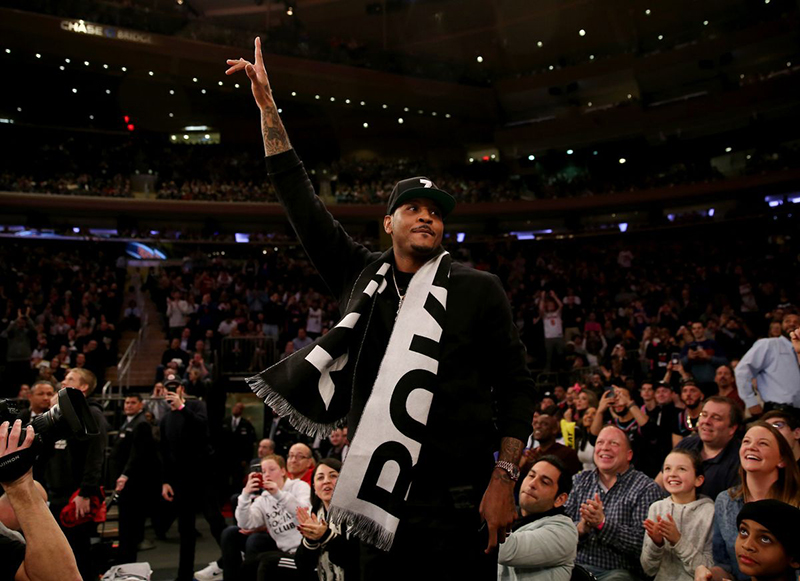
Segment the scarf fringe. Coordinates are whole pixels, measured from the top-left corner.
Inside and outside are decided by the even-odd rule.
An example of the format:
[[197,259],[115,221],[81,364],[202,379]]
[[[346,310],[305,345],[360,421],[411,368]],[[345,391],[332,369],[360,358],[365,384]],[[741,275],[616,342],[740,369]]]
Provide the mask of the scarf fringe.
[[379,524],[372,519],[366,516],[344,508],[331,505],[329,511],[328,516],[329,522],[340,527],[344,524],[348,533],[354,535],[364,542],[386,552],[391,548],[395,534]]
[[288,400],[272,388],[259,374],[246,379],[247,384],[254,393],[281,418],[287,418],[290,424],[302,433],[313,438],[320,437],[328,437],[332,431],[346,425],[346,417],[334,422],[326,424],[313,421],[304,415],[291,405]]

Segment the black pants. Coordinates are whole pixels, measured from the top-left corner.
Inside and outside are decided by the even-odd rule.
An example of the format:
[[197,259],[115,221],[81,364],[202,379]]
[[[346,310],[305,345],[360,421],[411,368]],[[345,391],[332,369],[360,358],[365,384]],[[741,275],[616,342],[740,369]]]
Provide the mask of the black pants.
[[153,485],[148,486],[138,485],[129,481],[119,496],[118,504],[119,508],[119,545],[117,563],[136,563],[138,546],[144,539],[144,532],[149,503],[148,499],[153,497]]
[[225,527],[225,522],[210,487],[202,483],[203,478],[173,483],[175,509],[177,514],[180,540],[178,581],[192,581],[194,570],[195,550],[196,540],[195,536],[196,514],[198,507],[202,508],[203,514],[210,527],[213,536],[219,545],[221,540],[221,534]]
[[255,569],[257,561],[255,567],[251,564],[261,553],[278,551],[276,544],[268,532],[262,532],[246,535],[241,533],[239,526],[229,526],[223,532],[221,537],[222,559],[217,563],[223,570],[223,579],[234,581],[242,578],[242,568],[243,564],[242,553],[244,553],[244,558],[248,563],[248,569]]

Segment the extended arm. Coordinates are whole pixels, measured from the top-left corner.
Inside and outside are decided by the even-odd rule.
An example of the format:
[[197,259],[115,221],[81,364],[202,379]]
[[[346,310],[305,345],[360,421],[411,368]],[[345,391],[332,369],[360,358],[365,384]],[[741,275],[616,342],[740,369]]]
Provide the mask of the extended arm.
[[740,361],[735,370],[736,383],[738,392],[740,397],[748,408],[760,407],[755,393],[752,387],[752,381],[758,374],[763,369],[768,365],[769,351],[769,345],[767,340],[758,340],[745,354]]
[[565,517],[551,518],[549,524],[527,531],[517,531],[510,535],[506,542],[501,545],[498,556],[498,563],[504,565],[512,567],[554,567],[568,564],[574,561],[578,539],[578,533],[574,524]]

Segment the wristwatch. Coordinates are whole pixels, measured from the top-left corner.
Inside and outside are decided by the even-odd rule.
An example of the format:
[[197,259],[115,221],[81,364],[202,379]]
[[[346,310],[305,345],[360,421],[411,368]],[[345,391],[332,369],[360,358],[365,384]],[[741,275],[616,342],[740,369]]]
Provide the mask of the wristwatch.
[[517,482],[520,476],[520,471],[519,467],[515,464],[507,461],[499,461],[495,464],[495,468],[499,468],[503,470],[508,474],[512,481]]

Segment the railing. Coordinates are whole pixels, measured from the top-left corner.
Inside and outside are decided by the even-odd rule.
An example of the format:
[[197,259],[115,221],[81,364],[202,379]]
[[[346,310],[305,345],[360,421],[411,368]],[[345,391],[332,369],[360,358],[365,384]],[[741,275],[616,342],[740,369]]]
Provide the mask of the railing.
[[[117,385],[115,390],[110,381],[103,385],[102,394],[104,397],[111,396],[120,396],[130,388],[130,379],[132,363],[135,358],[143,339],[144,334],[149,322],[148,314],[144,308],[144,297],[141,290],[141,286],[137,284],[136,291],[136,300],[137,306],[142,314],[140,327],[135,338],[129,345],[125,352],[117,364]],[[107,406],[107,400],[103,407]]]
[[219,365],[220,375],[239,375],[256,373],[270,366],[278,360],[278,356],[275,339],[268,337],[234,337],[232,338],[224,338],[221,343],[219,358]]

